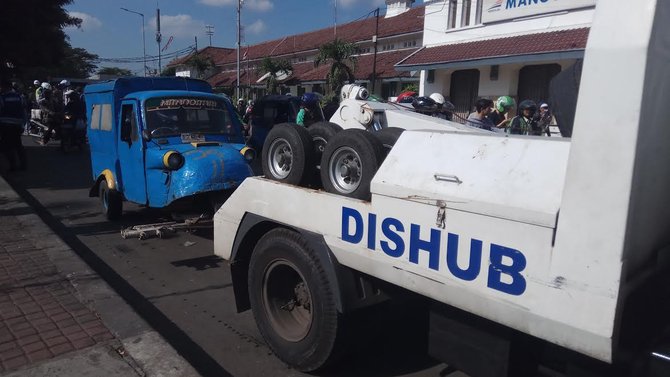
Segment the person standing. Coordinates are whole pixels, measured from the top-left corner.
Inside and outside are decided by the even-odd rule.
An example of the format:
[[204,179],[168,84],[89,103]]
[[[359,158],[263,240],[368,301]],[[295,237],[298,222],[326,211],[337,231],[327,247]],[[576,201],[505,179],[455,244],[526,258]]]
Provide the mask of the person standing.
[[495,126],[491,120],[486,116],[491,112],[493,105],[493,101],[489,99],[481,98],[475,102],[475,111],[468,116],[466,124],[470,126],[492,131]]
[[553,117],[550,111],[547,103],[542,103],[536,116],[538,126],[540,130],[540,134],[546,135],[547,136],[551,136],[550,125],[552,125]]
[[523,135],[542,135],[534,116],[538,106],[536,104],[533,100],[524,100],[519,105],[518,115],[511,120],[510,126],[507,130],[508,134]]
[[509,125],[511,118],[509,115],[509,111],[515,106],[515,102],[513,98],[509,96],[501,96],[496,101],[494,109],[489,113],[488,117],[494,125],[498,130],[505,130]]
[[10,171],[25,170],[27,166],[26,155],[25,150],[22,145],[21,136],[23,132],[23,127],[26,121],[26,115],[24,107],[24,102],[19,93],[13,91],[11,83],[5,79],[0,79],[0,146],[10,165]]

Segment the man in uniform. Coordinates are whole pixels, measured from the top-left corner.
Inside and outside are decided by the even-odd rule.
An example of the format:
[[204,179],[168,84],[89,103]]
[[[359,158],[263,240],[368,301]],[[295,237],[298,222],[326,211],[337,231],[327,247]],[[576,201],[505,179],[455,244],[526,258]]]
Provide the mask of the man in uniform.
[[24,103],[19,93],[13,91],[11,83],[5,79],[0,79],[0,146],[10,165],[10,171],[26,170],[26,155],[22,144],[21,137],[26,118]]

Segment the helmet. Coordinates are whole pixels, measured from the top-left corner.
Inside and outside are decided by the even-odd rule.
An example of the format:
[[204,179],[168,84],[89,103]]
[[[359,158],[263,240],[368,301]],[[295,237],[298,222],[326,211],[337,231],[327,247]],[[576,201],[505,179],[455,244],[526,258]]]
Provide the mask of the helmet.
[[34,80],[33,84],[37,86],[41,84],[39,80]]
[[412,91],[407,91],[400,93],[397,97],[396,102],[399,103],[412,103],[414,98],[417,94],[416,92]]
[[69,89],[64,92],[64,95],[69,98],[74,97],[76,96],[77,92],[71,89]]
[[70,86],[70,82],[68,80],[64,79],[60,81],[59,85],[67,87],[68,86]]
[[46,90],[50,90],[52,89],[51,85],[47,82],[43,82],[41,85],[42,88]]
[[436,103],[432,98],[424,96],[419,96],[421,97],[415,97],[413,101],[412,100],[412,105],[415,109],[420,110],[435,110],[437,107]]
[[442,105],[445,103],[445,99],[443,95],[442,94],[435,92],[437,93],[432,93],[429,97],[434,100],[436,104],[441,105]]
[[520,103],[518,107],[520,112],[527,109],[531,111],[531,113],[535,113],[536,109],[537,111],[537,106],[535,102],[531,100],[525,100],[521,102]]
[[237,102],[240,103],[240,102],[244,103],[245,102],[244,98],[240,97]]
[[497,99],[497,100],[495,105],[497,110],[500,112],[504,112],[515,106],[515,102],[514,99],[509,96],[502,96]]
[[308,106],[312,106],[318,103],[318,97],[313,93],[306,93],[302,95],[301,99],[301,103]]

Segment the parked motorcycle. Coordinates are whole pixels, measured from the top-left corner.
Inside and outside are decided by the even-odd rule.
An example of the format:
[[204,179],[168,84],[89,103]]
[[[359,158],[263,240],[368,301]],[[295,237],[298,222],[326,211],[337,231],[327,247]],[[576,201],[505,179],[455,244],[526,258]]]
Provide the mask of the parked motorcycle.
[[83,119],[78,119],[69,113],[65,113],[63,122],[61,126],[60,135],[60,149],[65,153],[76,147],[80,151],[82,150],[85,143],[86,131],[86,125]]

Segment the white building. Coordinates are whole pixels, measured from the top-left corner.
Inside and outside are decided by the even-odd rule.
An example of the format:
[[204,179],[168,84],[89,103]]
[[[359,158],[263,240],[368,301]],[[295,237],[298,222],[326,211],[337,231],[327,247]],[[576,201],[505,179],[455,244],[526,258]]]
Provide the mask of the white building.
[[434,92],[442,93],[454,103],[458,112],[465,113],[471,111],[474,101],[479,97],[494,99],[502,95],[509,95],[518,100],[531,99],[537,101],[547,101],[549,96],[549,82],[557,73],[570,67],[583,57],[589,30],[594,14],[596,0],[425,0],[423,47],[397,64],[396,69],[403,71],[421,71],[420,94],[428,95]]

